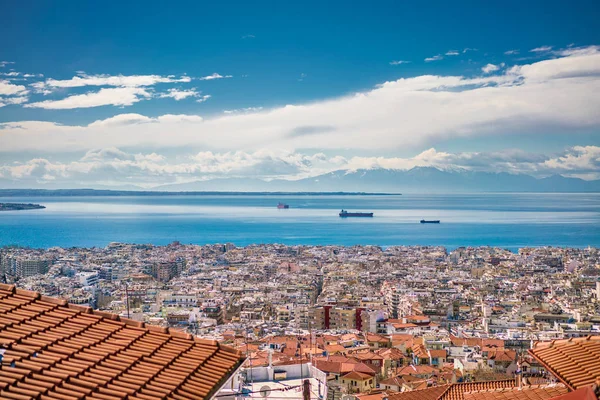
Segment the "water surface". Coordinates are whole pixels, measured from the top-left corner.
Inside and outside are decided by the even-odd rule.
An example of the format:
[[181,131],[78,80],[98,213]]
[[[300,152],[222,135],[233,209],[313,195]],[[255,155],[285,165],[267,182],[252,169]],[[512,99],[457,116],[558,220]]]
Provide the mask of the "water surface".
[[[111,242],[166,244],[175,241],[198,244],[233,242],[237,245],[269,243],[322,245],[331,244],[343,245],[370,244],[385,246],[396,245],[440,245],[448,247],[490,245],[514,250],[526,246],[537,246],[600,247],[600,194],[526,194],[417,195],[387,196],[300,196],[242,195],[67,197],[0,198],[0,202],[30,202],[44,204],[47,209],[0,212],[0,245],[16,244],[33,247],[105,246]],[[374,218],[338,218],[338,211],[342,210],[374,212]],[[420,219],[440,219],[442,224],[419,224]],[[275,205],[280,201],[290,204],[290,209],[278,210]]]

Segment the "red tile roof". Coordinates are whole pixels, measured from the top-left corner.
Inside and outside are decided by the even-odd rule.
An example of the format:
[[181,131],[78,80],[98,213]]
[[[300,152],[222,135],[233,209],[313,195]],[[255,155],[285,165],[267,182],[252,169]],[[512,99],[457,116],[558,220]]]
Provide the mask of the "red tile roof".
[[551,399],[567,393],[569,389],[563,384],[553,384],[551,385],[543,385],[525,386],[521,388],[516,387],[488,390],[476,391],[463,394],[465,400],[542,400]]
[[550,342],[538,342],[529,351],[542,365],[571,389],[576,389],[596,383],[600,380],[600,336],[589,336],[585,338],[558,340]]
[[448,399],[452,400],[459,399],[461,400],[465,398],[464,395],[469,392],[493,389],[514,387],[515,383],[515,380],[506,380],[502,381],[486,381],[478,382],[460,383],[430,387],[426,389],[410,391],[390,396],[389,395],[389,400],[438,400]]
[[343,379],[359,380],[362,381],[368,380],[373,378],[373,376],[365,373],[354,371],[352,371],[342,376]]
[[447,356],[447,354],[446,350],[429,350],[429,355],[433,358],[444,358],[444,360]]
[[500,362],[511,362],[515,360],[516,360],[516,355],[517,355],[516,351],[503,349],[501,350],[491,350],[488,354],[488,359],[493,360]]
[[397,372],[398,375],[430,375],[438,371],[438,369],[434,367],[427,365],[415,365],[417,366],[409,365],[411,366],[406,366],[398,369]]
[[593,386],[587,386],[568,393],[554,397],[550,400],[598,400],[598,397],[594,390]]
[[440,386],[435,386],[420,390],[416,390],[390,395],[387,400],[436,400],[448,389],[448,385],[442,385]]
[[510,379],[506,380],[486,381],[459,383],[451,384],[446,392],[445,392],[438,398],[441,400],[464,400],[464,393],[484,390],[488,390],[504,388],[513,388],[516,384],[515,379]]
[[43,296],[35,292],[16,289],[13,285],[0,284],[0,347],[5,349],[0,367],[0,397],[4,399],[26,400],[31,399],[52,399],[75,400],[84,398],[95,399],[118,399],[127,397],[131,399],[196,399],[211,397],[244,361],[240,353],[215,341],[197,339],[187,334],[126,319],[120,319],[117,315],[93,310],[88,307],[68,305],[65,300]]
[[399,392],[391,391],[386,391],[377,390],[363,394],[357,394],[355,395],[357,399],[362,400],[381,400],[388,397],[393,394],[397,394]]

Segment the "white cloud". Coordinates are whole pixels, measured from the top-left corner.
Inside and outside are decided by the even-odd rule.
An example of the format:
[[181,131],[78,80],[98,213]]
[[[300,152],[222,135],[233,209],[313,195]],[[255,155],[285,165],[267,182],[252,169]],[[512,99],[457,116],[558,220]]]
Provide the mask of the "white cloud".
[[30,85],[38,91],[49,90],[56,88],[72,88],[90,86],[103,86],[126,87],[133,88],[151,86],[161,83],[172,83],[191,82],[191,78],[187,76],[181,76],[179,79],[174,76],[146,75],[135,75],[129,76],[119,75],[115,76],[107,75],[88,75],[84,73],[67,80],[58,80],[50,78],[43,82],[37,82]]
[[26,96],[19,96],[17,97],[12,97],[0,98],[0,107],[3,107],[7,105],[13,105],[22,104],[28,101],[28,97]]
[[482,72],[486,74],[497,71],[504,67],[505,65],[504,63],[498,64],[500,65],[496,65],[489,63],[488,64],[481,68]]
[[178,115],[168,114],[153,118],[134,113],[126,113],[124,114],[120,114],[104,120],[98,120],[88,125],[89,128],[126,126],[153,123],[171,123],[194,122],[202,122],[202,117],[194,115],[186,115],[182,114]]
[[217,73],[213,73],[213,74],[206,76],[198,78],[200,80],[212,80],[219,79],[232,78],[232,75],[221,75]]
[[157,121],[163,123],[199,123],[203,121],[202,117],[195,115],[188,115],[182,114],[176,115],[170,114],[166,114],[156,118]]
[[151,97],[150,92],[143,88],[131,87],[126,87],[122,88],[104,88],[97,92],[91,92],[84,94],[70,96],[60,100],[49,100],[27,104],[23,107],[32,108],[57,109],[64,109],[87,108],[109,105],[118,106],[129,106],[140,101]]
[[252,34],[245,34],[247,35],[243,35],[242,38],[243,39],[254,39],[256,36]]
[[478,49],[474,48],[464,48],[462,52],[463,54],[468,52],[471,51],[478,51]]
[[555,59],[545,60],[531,64],[518,66],[514,66],[509,69],[508,73],[522,77],[530,82],[545,82],[549,81],[569,78],[585,80],[589,80],[591,84],[597,84],[600,73],[600,51],[597,50],[581,55],[580,54]]
[[129,160],[134,160],[135,156],[122,151],[118,148],[110,147],[111,148],[89,150],[80,161],[103,161],[122,160],[120,161]]
[[456,56],[460,54],[459,51],[455,50],[450,50],[445,53],[446,56]]
[[519,50],[517,49],[511,49],[513,50],[508,50],[503,53],[506,55],[517,55],[519,54]]
[[27,95],[29,92],[25,86],[12,84],[8,81],[4,80],[0,80],[0,108],[8,105],[12,105],[25,103],[28,99]]
[[168,92],[159,94],[159,97],[164,98],[172,98],[176,100],[177,101],[182,100],[189,97],[199,97],[201,93],[194,88],[187,90],[182,90],[176,89],[172,88],[174,89],[169,89]]
[[196,102],[201,103],[206,101],[212,97],[211,95],[203,95],[199,97],[196,101]]
[[5,67],[10,64],[14,64],[14,62],[6,61],[0,61],[0,67]]
[[[14,78],[11,80],[24,80],[28,78],[44,77],[43,76],[43,74],[39,74],[21,73],[16,71],[13,71],[5,73],[0,73],[0,76],[5,76],[9,78]],[[18,79],[13,79],[15,78],[20,78]]]
[[94,122],[89,124],[88,127],[104,127],[126,125],[131,125],[145,123],[155,122],[155,120],[149,117],[134,113],[126,113],[124,114],[120,114],[104,120],[98,120]]
[[247,107],[247,108],[228,110],[224,110],[223,113],[226,114],[246,113],[250,113],[257,112],[263,110],[263,107]]
[[395,60],[388,63],[391,65],[399,65],[406,64],[410,63],[410,61],[402,60]]
[[442,55],[439,54],[432,57],[429,57],[424,59],[425,62],[429,62],[441,60],[444,58]]
[[13,84],[8,81],[4,80],[0,80],[0,95],[2,96],[19,95],[27,94],[29,92],[28,91],[25,86],[21,85],[17,85]]
[[522,173],[542,177],[558,173],[573,176],[584,176],[590,179],[600,178],[600,146],[580,146],[569,148],[557,155],[532,154],[519,150],[508,150],[496,152],[468,152],[458,153],[440,152],[433,148],[427,149],[412,157],[405,158],[393,157],[346,157],[338,155],[326,155],[320,152],[304,153],[293,151],[260,149],[252,152],[236,151],[222,152],[204,151],[193,153],[170,160],[163,155],[155,153],[130,153],[114,147],[88,150],[81,158],[65,162],[50,161],[42,158],[35,158],[23,163],[0,164],[0,175],[9,180],[27,182],[64,182],[89,186],[103,182],[115,184],[135,184],[150,187],[160,184],[230,177],[272,179],[276,178],[296,179],[314,176],[333,171],[382,168],[396,170],[406,170],[416,167],[433,167],[445,170],[462,170],[480,172],[493,172]]
[[544,52],[548,52],[552,50],[552,46],[541,46],[530,50],[530,52],[540,53]]
[[600,147],[594,146],[577,146],[570,149],[565,153],[554,158],[551,158],[543,162],[542,166],[546,169],[555,173],[592,174],[597,180],[600,175]]
[[564,57],[571,56],[583,56],[592,55],[600,52],[600,46],[594,45],[596,46],[576,47],[570,47],[566,49],[562,49],[552,52],[556,55]]
[[234,110],[196,122],[156,122],[140,125],[117,126],[108,130],[93,126],[65,126],[48,122],[32,121],[18,121],[0,124],[0,141],[5,152],[33,151],[46,152],[62,151],[66,148],[83,151],[113,146],[121,148],[138,146],[202,148],[216,150],[237,150],[252,151],[263,148],[294,149],[316,148],[321,149],[354,149],[365,151],[417,148],[457,137],[492,136],[525,133],[533,134],[566,133],[576,135],[581,131],[600,128],[600,51],[590,51],[581,55],[571,55],[512,67],[498,74],[471,77],[426,75],[386,82],[370,90],[339,98],[261,110]]

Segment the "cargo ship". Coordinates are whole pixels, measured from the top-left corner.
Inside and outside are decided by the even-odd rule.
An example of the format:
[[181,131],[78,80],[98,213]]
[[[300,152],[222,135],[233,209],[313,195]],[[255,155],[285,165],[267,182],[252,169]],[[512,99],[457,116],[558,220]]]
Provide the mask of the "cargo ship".
[[440,223],[440,220],[421,220],[420,223],[423,224],[429,223],[438,224]]
[[282,202],[278,203],[277,208],[280,209],[289,209],[289,205],[288,204],[280,203]]
[[355,212],[349,212],[345,210],[341,210],[341,211],[339,214],[339,216],[343,218],[348,217],[373,217],[373,213]]

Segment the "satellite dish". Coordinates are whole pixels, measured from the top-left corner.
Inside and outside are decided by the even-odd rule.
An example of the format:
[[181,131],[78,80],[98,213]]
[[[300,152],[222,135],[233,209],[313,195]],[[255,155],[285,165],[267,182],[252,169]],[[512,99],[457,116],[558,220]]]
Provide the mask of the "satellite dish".
[[266,385],[265,385],[260,388],[260,393],[263,398],[267,398],[270,394],[271,390],[270,386]]

